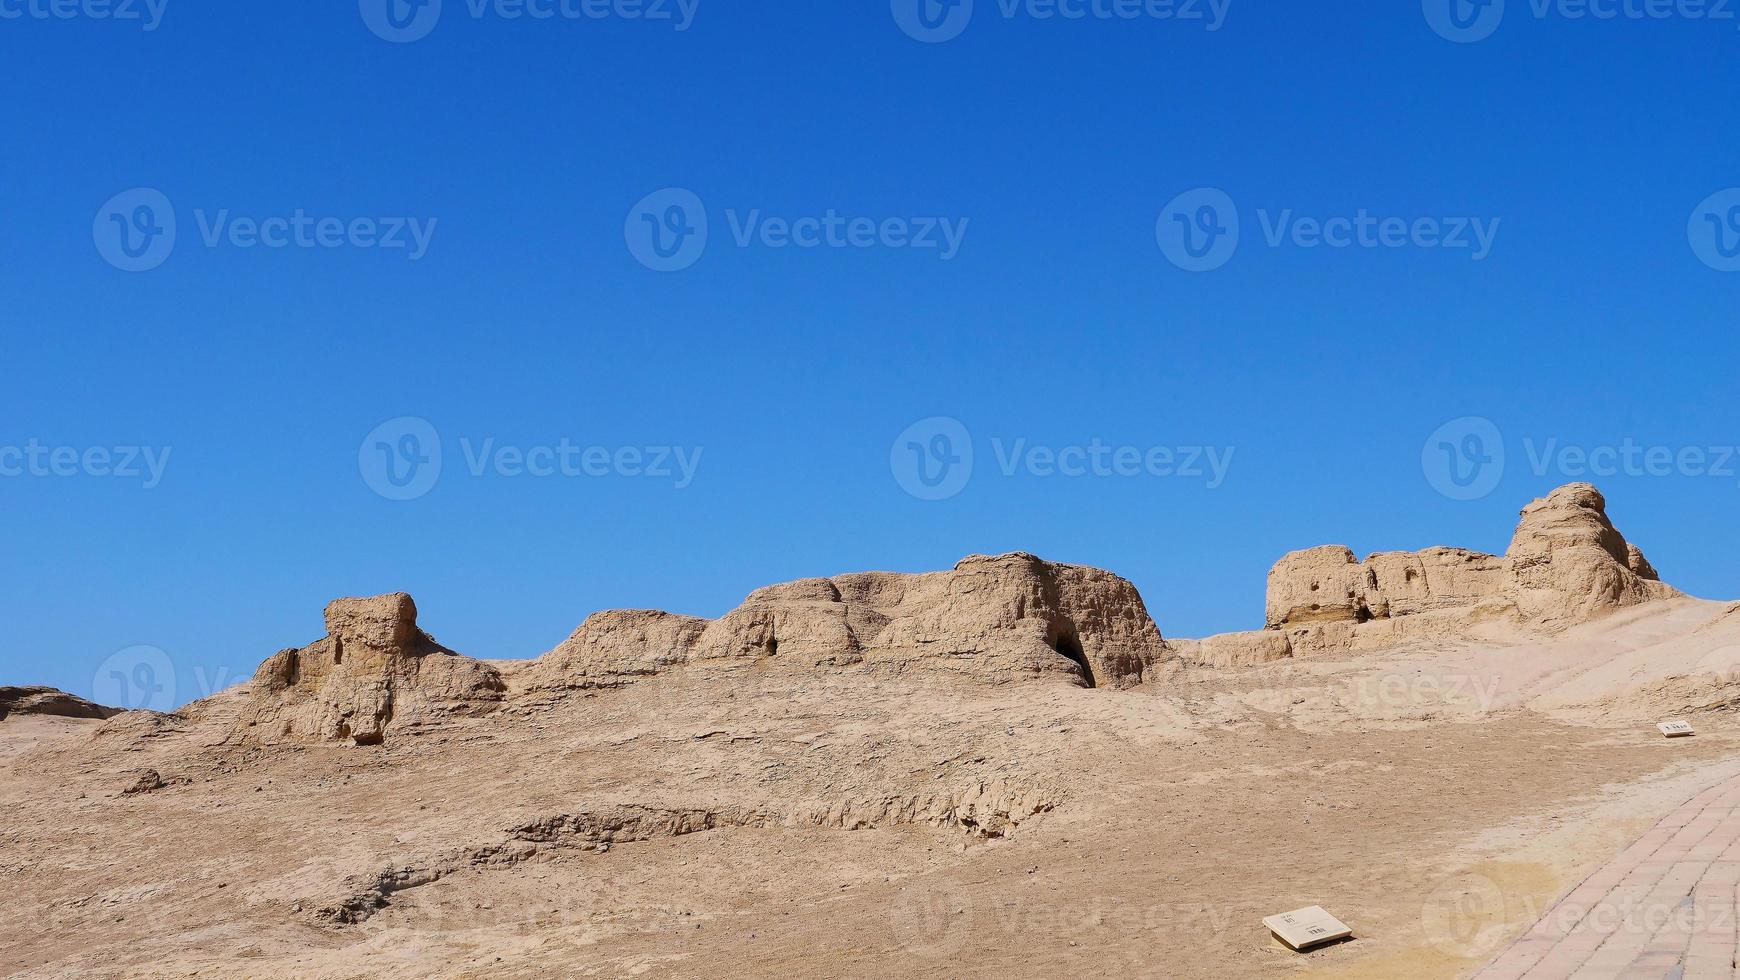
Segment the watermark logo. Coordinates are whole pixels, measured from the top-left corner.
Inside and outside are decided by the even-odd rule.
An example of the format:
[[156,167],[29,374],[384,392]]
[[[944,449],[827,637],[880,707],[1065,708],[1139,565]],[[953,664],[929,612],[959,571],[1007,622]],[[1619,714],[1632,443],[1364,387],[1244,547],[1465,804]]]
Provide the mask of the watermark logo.
[[384,40],[394,43],[411,43],[427,37],[435,28],[441,17],[443,0],[359,0],[359,8],[363,21],[373,33]]
[[210,250],[226,246],[245,250],[263,247],[274,250],[289,248],[334,250],[344,248],[405,252],[408,261],[418,262],[428,255],[439,219],[395,216],[342,218],[334,216],[315,217],[301,207],[286,215],[257,216],[233,215],[227,207],[212,213],[196,208],[194,213],[203,245]]
[[920,881],[907,886],[888,905],[889,926],[902,952],[928,959],[946,958],[958,953],[974,931],[974,909],[966,896],[938,883]]
[[[1473,261],[1483,261],[1491,255],[1502,219],[1458,216],[1380,216],[1363,207],[1350,214],[1323,217],[1300,215],[1292,207],[1278,210],[1256,209],[1264,244],[1269,248],[1391,250],[1410,248],[1468,252]],[[1217,270],[1231,260],[1240,243],[1240,211],[1227,193],[1213,188],[1202,188],[1180,195],[1162,209],[1155,231],[1161,250],[1173,264],[1190,272]]]
[[[994,0],[996,15],[1007,21],[1022,19],[1043,23],[1056,21],[1077,22],[1090,20],[1128,22],[1142,20],[1201,24],[1207,32],[1216,32],[1224,25],[1232,0]],[[965,31],[973,16],[974,0],[892,0],[891,8],[895,21],[908,36],[925,43],[939,43],[952,40]]]
[[1733,445],[1645,445],[1628,436],[1616,444],[1582,445],[1563,443],[1555,436],[1542,440],[1526,437],[1522,444],[1531,472],[1538,478],[1551,474],[1570,479],[1630,477],[1635,478],[1663,478],[1670,477],[1734,479],[1740,476],[1740,447]]
[[1450,955],[1462,958],[1481,957],[1495,952],[1505,937],[1508,916],[1506,895],[1492,880],[1480,875],[1443,882],[1431,892],[1422,907],[1422,924],[1425,936],[1432,946]]
[[431,423],[419,417],[400,417],[382,423],[367,435],[358,450],[358,465],[365,484],[383,498],[395,501],[416,500],[430,492],[440,478],[442,467],[442,447],[439,435]]
[[648,195],[635,205],[628,214],[624,228],[625,241],[631,254],[647,268],[661,272],[675,272],[689,268],[699,261],[707,246],[709,231],[707,211],[697,194],[684,188],[667,188]]
[[891,7],[894,20],[909,37],[925,43],[940,43],[952,40],[964,32],[969,25],[973,16],[974,0],[892,0]]
[[[473,478],[595,478],[616,477],[671,481],[676,490],[687,489],[695,481],[704,447],[664,445],[618,446],[580,445],[565,437],[554,443],[528,446],[505,444],[490,436],[477,440],[461,436],[458,446],[465,474]],[[367,435],[358,450],[359,470],[366,485],[384,499],[408,502],[426,495],[435,487],[443,472],[443,439],[431,423],[419,417],[401,417],[381,424]]]
[[160,26],[169,0],[0,0],[0,20],[67,20],[82,19],[137,23],[145,34],[153,32]]
[[1397,216],[1379,217],[1362,208],[1350,216],[1313,217],[1296,215],[1291,208],[1273,212],[1260,208],[1257,212],[1267,247],[1278,248],[1288,245],[1302,249],[1330,248],[1340,250],[1355,248],[1367,250],[1411,248],[1469,252],[1472,261],[1483,261],[1491,255],[1502,219],[1467,216],[1426,216],[1411,219]]
[[583,478],[624,477],[672,481],[674,489],[685,490],[694,483],[704,448],[669,445],[626,446],[581,446],[564,436],[554,444],[527,446],[501,444],[493,437],[475,441],[463,436],[459,441],[468,474],[475,478],[491,475],[503,478]]
[[[419,261],[428,254],[438,223],[438,218],[316,216],[299,207],[289,214],[260,217],[234,214],[227,207],[210,212],[198,207],[192,212],[204,248],[268,249],[277,250],[288,248],[334,250],[343,248],[403,251],[411,262]],[[103,258],[117,268],[131,273],[155,270],[167,260],[177,243],[177,213],[167,197],[155,189],[139,188],[116,195],[100,208],[92,224],[93,241]]]
[[[1117,446],[1096,437],[1083,444],[1051,445],[1034,443],[1026,438],[1005,439],[992,436],[990,446],[998,475],[1005,478],[1134,478],[1143,477],[1200,480],[1211,490],[1224,485],[1235,451],[1235,447],[1193,446]],[[951,417],[932,417],[912,424],[896,438],[889,451],[890,471],[903,490],[919,500],[938,501],[956,497],[974,476],[975,442],[964,425]]]
[[[728,207],[724,212],[732,244],[741,249],[757,247],[775,250],[854,249],[884,248],[935,252],[941,261],[952,261],[961,251],[971,218],[893,216],[884,218],[844,215],[832,207],[819,214],[791,217],[765,214],[759,207],[743,211]],[[683,188],[668,188],[646,196],[631,209],[625,221],[624,236],[630,253],[645,266],[659,272],[678,272],[698,262],[709,241],[709,214],[697,195]]]
[[[1539,479],[1582,481],[1592,479],[1681,477],[1686,478],[1740,480],[1740,447],[1732,444],[1684,445],[1646,444],[1628,436],[1614,443],[1580,444],[1566,442],[1555,436],[1540,439],[1527,435],[1521,440],[1522,456],[1532,477]],[[1447,422],[1428,438],[1422,450],[1422,467],[1428,482],[1444,497],[1462,502],[1485,498],[1495,489],[1505,473],[1507,457],[1506,441],[1497,426],[1486,418],[1468,417]]]
[[[1729,24],[1737,18],[1731,0],[1527,0],[1527,14],[1540,22],[1556,19],[1570,22],[1593,21],[1663,21],[1673,19]],[[1440,36],[1455,43],[1473,43],[1491,38],[1505,18],[1506,0],[1422,0],[1426,20]]]
[[1503,477],[1505,468],[1505,448],[1502,434],[1491,420],[1479,417],[1463,417],[1444,424],[1427,439],[1422,449],[1421,464],[1428,483],[1444,497],[1459,501],[1471,501],[1486,498],[1497,488]]
[[87,477],[142,481],[142,489],[151,490],[161,485],[173,447],[129,446],[49,446],[36,439],[32,439],[22,446],[0,446],[0,478],[60,478]]
[[[686,31],[693,25],[700,0],[463,0],[464,14],[474,21],[492,18],[503,21],[562,22],[617,20],[667,24],[676,32]],[[374,34],[389,42],[403,44],[421,40],[430,34],[441,19],[443,0],[359,0],[359,8],[363,21]]]
[[1348,679],[1342,686],[1340,704],[1364,713],[1393,714],[1400,712],[1417,712],[1423,709],[1447,709],[1485,715],[1493,711],[1501,692],[1502,678],[1498,676],[1450,672],[1431,673],[1420,671],[1411,674],[1395,673],[1361,675]]
[[974,466],[974,451],[971,437],[964,424],[954,418],[938,416],[921,420],[911,425],[896,438],[890,450],[890,467],[896,481],[909,495],[924,501],[941,501],[957,496],[971,480]]
[[145,272],[158,268],[170,257],[176,242],[176,216],[171,202],[162,192],[149,188],[136,188],[114,195],[98,210],[92,225],[93,240],[101,256],[114,267],[127,272]]
[[1731,188],[1716,193],[1707,198],[1694,209],[1688,224],[1688,236],[1693,250],[1700,260],[1713,269],[1723,272],[1740,272],[1740,188]]
[[92,679],[93,700],[99,704],[131,710],[171,711],[176,706],[176,671],[168,655],[157,647],[139,645],[124,649],[110,656],[99,666]]
[[1222,267],[1232,258],[1240,243],[1240,216],[1236,205],[1228,194],[1216,188],[1200,188],[1177,195],[1161,212],[1156,225],[1156,238],[1163,253],[1176,267],[1193,272],[1206,272]]
[[1505,15],[1506,0],[1423,0],[1422,4],[1425,17],[1433,30],[1446,39],[1458,43],[1473,43],[1487,39],[1497,31]]

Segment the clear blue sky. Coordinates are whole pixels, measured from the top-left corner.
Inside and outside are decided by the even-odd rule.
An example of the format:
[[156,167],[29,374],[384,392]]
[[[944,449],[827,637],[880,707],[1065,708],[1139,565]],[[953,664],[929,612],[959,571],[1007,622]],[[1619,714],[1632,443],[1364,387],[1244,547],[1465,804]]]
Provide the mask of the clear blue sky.
[[[477,657],[537,656],[597,609],[644,606],[717,616],[767,582],[867,569],[939,570],[967,553],[1018,550],[1113,569],[1136,582],[1165,634],[1187,636],[1260,626],[1265,570],[1285,550],[1335,541],[1366,551],[1446,543],[1501,551],[1523,503],[1576,474],[1529,460],[1545,446],[1725,447],[1739,444],[1740,276],[1702,260],[1690,240],[1701,201],[1740,183],[1736,22],[1571,19],[1516,0],[1489,39],[1452,44],[1412,2],[1350,5],[1234,0],[1219,31],[1176,20],[1041,19],[982,0],[958,38],[923,44],[904,33],[886,3],[700,3],[687,30],[634,18],[513,20],[451,0],[422,40],[388,44],[351,3],[272,5],[170,0],[157,28],[85,17],[0,19],[0,75],[6,89],[0,320],[8,369],[0,398],[0,448],[167,447],[162,479],[21,473],[0,478],[0,679],[100,693],[104,661],[141,643],[166,652],[179,703],[317,636],[328,598],[409,590],[440,640]],[[1636,472],[1601,479],[1619,524],[1677,585],[1713,598],[1740,595],[1740,461],[1725,475]],[[294,216],[436,220],[425,256],[385,248],[206,247],[201,223]],[[465,448],[559,446],[700,448],[694,478],[469,475]],[[957,255],[917,248],[738,247],[733,222],[826,216],[968,221]],[[1447,248],[1271,247],[1266,222],[1358,216],[1500,221],[1486,257]],[[1028,447],[1232,448],[1224,483],[1176,475],[1063,477],[997,460],[1019,439]],[[1186,272],[1157,243],[1169,201],[1198,187],[1220,189],[1239,208],[1240,248],[1220,269]],[[358,457],[372,428],[406,415],[428,421],[444,450],[440,481],[408,502],[375,493]],[[1491,420],[1508,451],[1501,480],[1476,501],[1438,492],[1421,457],[1435,428],[1464,415]],[[653,272],[628,245],[638,201],[666,187],[690,190],[708,211],[709,243],[691,268]],[[902,430],[934,415],[959,420],[975,450],[974,476],[952,498],[924,501],[896,480]],[[178,224],[173,252],[153,271],[123,272],[98,248],[106,201],[136,187],[161,192]]]

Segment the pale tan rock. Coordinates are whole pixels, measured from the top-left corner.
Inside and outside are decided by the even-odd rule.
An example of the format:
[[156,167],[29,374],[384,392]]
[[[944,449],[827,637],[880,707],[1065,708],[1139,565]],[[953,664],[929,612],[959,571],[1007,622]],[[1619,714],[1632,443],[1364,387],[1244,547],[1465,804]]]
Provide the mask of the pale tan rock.
[[1290,553],[1274,566],[1268,580],[1267,627],[1287,633],[1293,653],[1305,654],[1364,648],[1402,634],[1381,624],[1435,613],[1450,616],[1406,632],[1416,636],[1454,634],[1458,628],[1513,616],[1539,629],[1561,629],[1619,608],[1680,595],[1664,584],[1641,550],[1627,542],[1606,516],[1604,496],[1590,484],[1570,484],[1525,507],[1507,553],[1501,557],[1464,549],[1439,547],[1416,552],[1383,552],[1359,561],[1345,546],[1326,546]]
[[[536,688],[597,685],[644,676],[681,664],[800,670],[857,668],[898,673],[923,670],[949,670],[994,683],[1049,675],[1089,686],[1126,686],[1140,682],[1146,670],[1169,655],[1164,641],[1134,587],[1122,578],[1097,569],[1047,562],[1028,554],[964,558],[952,571],[925,574],[863,573],[785,583],[756,591],[728,615],[710,622],[679,617],[681,627],[673,630],[626,629],[594,627],[595,616],[566,643],[544,656],[526,674],[527,685]],[[664,615],[608,613],[603,623]]]
[[1374,554],[1362,563],[1374,588],[1368,599],[1376,618],[1409,616],[1439,610],[1467,607],[1502,594],[1509,583],[1509,566],[1504,558],[1458,548],[1434,547],[1418,552],[1394,552]]
[[1221,667],[1257,666],[1291,658],[1294,652],[1287,633],[1271,630],[1223,634],[1196,641],[1170,641],[1169,646],[1187,662],[1198,666]]
[[1510,564],[1503,558],[1459,548],[1434,547],[1418,552],[1379,552],[1360,562],[1346,546],[1325,546],[1288,554],[1270,572],[1268,592],[1268,627],[1274,629],[1329,622],[1362,622],[1470,606],[1504,594],[1511,583]]
[[53,688],[40,686],[0,686],[0,721],[11,715],[41,715],[71,718],[99,720],[107,719],[121,713],[123,709],[103,706]]
[[[1566,624],[1584,621],[1614,609],[1679,595],[1677,591],[1632,570],[1632,548],[1607,517],[1605,498],[1595,486],[1580,483],[1564,486],[1525,508],[1506,556],[1510,560],[1517,602],[1526,617],[1550,624]],[[1636,560],[1653,574],[1639,550]]]
[[1660,581],[1659,574],[1640,548],[1635,544],[1628,544],[1628,555],[1627,564],[1631,571],[1640,577],[1652,581]]
[[1267,624],[1269,628],[1318,622],[1361,621],[1372,618],[1369,602],[1368,576],[1350,549],[1344,546],[1330,545],[1291,553],[1283,557],[1271,570],[1268,583]]
[[842,595],[864,595],[870,608],[861,619],[874,636],[860,637],[866,663],[896,669],[941,667],[996,681],[1038,674],[1071,674],[1090,686],[1118,687],[1138,683],[1146,669],[1167,655],[1164,641],[1134,587],[1124,579],[1099,569],[1051,563],[1025,553],[999,556],[971,556],[958,563],[953,571],[908,577],[899,583],[882,576],[844,576]]
[[248,737],[264,741],[353,741],[360,745],[383,742],[389,731],[425,725],[452,715],[487,713],[501,700],[506,687],[495,668],[447,649],[417,627],[417,610],[411,596],[401,593],[364,599],[340,599],[329,604],[324,612],[328,636],[305,648],[284,650],[263,662],[254,677],[244,715]]
[[530,687],[616,688],[688,661],[707,624],[707,620],[651,610],[611,610],[589,616],[563,644],[546,654],[528,672],[526,682]]
[[848,666],[862,661],[858,639],[848,620],[848,609],[836,585],[827,579],[810,579],[763,588],[751,594],[739,608],[707,626],[700,639],[698,655],[701,659],[777,658],[780,664],[790,666]]
[[[1295,656],[1309,656],[1350,649],[1354,644],[1359,624],[1351,620],[1334,622],[1311,623],[1286,627],[1285,632],[1289,645]],[[1380,630],[1388,628],[1380,625]]]
[[1513,559],[1547,556],[1572,549],[1590,547],[1599,549],[1613,562],[1624,564],[1628,561],[1627,542],[1606,517],[1606,500],[1598,489],[1587,483],[1575,483],[1558,488],[1546,497],[1535,500],[1523,509],[1520,521],[1506,554]]

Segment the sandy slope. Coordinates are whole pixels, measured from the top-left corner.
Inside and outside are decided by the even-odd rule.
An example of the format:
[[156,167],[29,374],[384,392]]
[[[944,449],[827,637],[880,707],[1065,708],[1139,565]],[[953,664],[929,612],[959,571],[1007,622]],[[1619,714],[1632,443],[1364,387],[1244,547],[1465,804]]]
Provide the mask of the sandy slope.
[[[676,673],[620,690],[560,694],[373,747],[237,745],[229,735],[241,692],[205,702],[187,719],[129,714],[106,723],[14,716],[0,728],[0,974],[130,976],[1038,975],[1087,969],[1127,976],[1463,976],[1647,823],[1713,781],[1738,771],[1726,673],[1740,644],[1740,616],[1726,605],[1677,599],[1630,609],[1550,641],[1488,630],[1478,641],[1225,669],[1189,668],[1128,691],[1084,690],[1057,681],[995,687],[935,678]],[[1259,925],[1260,916],[1308,904],[1323,904],[1356,927],[1357,940],[1304,956],[1282,950]],[[1652,729],[1656,716],[1697,709],[1698,738],[1667,742]],[[164,787],[124,795],[150,768]]]

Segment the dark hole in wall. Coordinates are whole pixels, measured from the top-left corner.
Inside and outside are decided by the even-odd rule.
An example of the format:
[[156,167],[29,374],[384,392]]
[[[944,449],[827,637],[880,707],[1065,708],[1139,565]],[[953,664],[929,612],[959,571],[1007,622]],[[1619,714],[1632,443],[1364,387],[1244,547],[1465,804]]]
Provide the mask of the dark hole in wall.
[[1080,642],[1073,629],[1068,629],[1059,636],[1053,646],[1057,652],[1074,662],[1078,667],[1087,687],[1094,688],[1098,686],[1092,667],[1086,657]]

